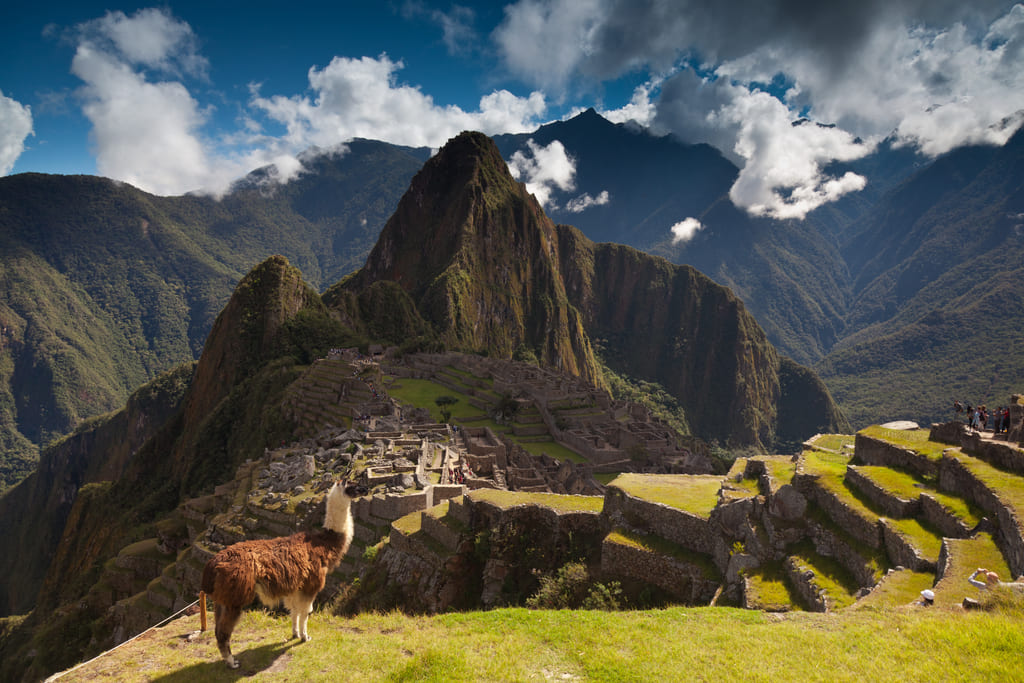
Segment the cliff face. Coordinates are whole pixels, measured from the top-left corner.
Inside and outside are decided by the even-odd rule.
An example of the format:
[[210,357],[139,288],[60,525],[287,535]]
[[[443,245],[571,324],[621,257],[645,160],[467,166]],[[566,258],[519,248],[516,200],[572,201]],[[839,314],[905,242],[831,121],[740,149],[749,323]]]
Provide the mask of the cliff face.
[[493,141],[480,133],[464,133],[451,140],[416,176],[369,256],[365,267],[343,286],[358,292],[381,280],[394,281],[405,290],[448,348],[470,351],[485,351],[493,357],[534,356],[541,362],[600,384],[601,378],[578,312],[568,302],[560,272],[557,232],[535,199],[510,174]]
[[[688,266],[678,266],[622,245],[594,244],[573,227],[559,226],[560,252],[569,300],[583,314],[586,331],[601,349],[604,359],[614,371],[662,384],[680,401],[698,437],[733,445],[754,445],[768,449],[777,448],[783,440],[806,438],[819,430],[828,432],[846,424],[821,382],[795,381],[780,382],[780,372],[789,380],[800,366],[781,358],[741,302],[730,292]],[[780,411],[782,400],[793,409]]]
[[24,613],[33,606],[47,570],[58,551],[58,545],[81,488],[90,483],[115,480],[123,474],[140,448],[178,408],[192,375],[193,364],[187,364],[156,379],[133,394],[121,411],[96,421],[46,450],[36,471],[0,498],[0,615]]

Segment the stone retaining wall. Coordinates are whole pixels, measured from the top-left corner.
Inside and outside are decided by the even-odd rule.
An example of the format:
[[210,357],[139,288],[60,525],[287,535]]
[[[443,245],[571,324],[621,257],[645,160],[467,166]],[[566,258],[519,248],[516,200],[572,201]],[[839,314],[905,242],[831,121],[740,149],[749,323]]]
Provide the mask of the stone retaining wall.
[[718,588],[718,582],[705,576],[703,570],[698,566],[670,556],[615,542],[606,537],[601,547],[601,579],[639,580],[658,587],[684,603],[691,605],[708,605]]
[[953,453],[943,459],[939,474],[939,484],[942,489],[952,491],[969,500],[996,517],[998,524],[998,537],[1001,548],[1012,573],[1016,577],[1024,573],[1024,531],[1019,520],[1009,505],[1000,499],[998,495],[974,477],[971,473]]
[[849,544],[835,533],[819,524],[811,523],[809,527],[810,535],[816,550],[821,555],[833,558],[847,570],[861,587],[870,587],[875,585],[876,581],[874,570],[869,566],[867,560],[863,557]]
[[877,549],[882,547],[881,533],[876,519],[867,519],[851,508],[836,495],[819,484],[815,476],[798,473],[794,479],[798,489],[810,500],[815,502],[834,522],[857,540],[873,548]]
[[895,563],[919,572],[935,572],[936,564],[923,556],[892,524],[889,519],[881,519],[880,524],[885,545],[890,560]]
[[920,497],[921,516],[927,524],[938,530],[945,537],[961,538],[965,537],[970,533],[971,529],[966,523],[944,507],[932,496],[927,493],[922,493]]
[[800,569],[793,558],[787,558],[784,565],[791,583],[806,608],[813,612],[829,612],[829,606],[827,596],[824,590],[820,588],[814,580],[814,575],[812,571]]
[[867,476],[858,470],[857,466],[848,465],[845,479],[873,503],[882,509],[886,515],[897,518],[915,517],[919,512],[921,507],[920,498],[908,499],[900,498],[891,492],[884,489]]
[[857,434],[855,438],[855,458],[859,463],[869,465],[878,465],[911,471],[924,476],[934,476],[937,472],[937,463],[912,450],[899,447],[879,439]]
[[613,519],[618,515],[622,517],[630,526],[658,536],[689,549],[709,555],[713,554],[717,535],[707,519],[662,504],[645,501],[631,496],[620,489],[610,486],[606,494],[604,506],[605,513]]

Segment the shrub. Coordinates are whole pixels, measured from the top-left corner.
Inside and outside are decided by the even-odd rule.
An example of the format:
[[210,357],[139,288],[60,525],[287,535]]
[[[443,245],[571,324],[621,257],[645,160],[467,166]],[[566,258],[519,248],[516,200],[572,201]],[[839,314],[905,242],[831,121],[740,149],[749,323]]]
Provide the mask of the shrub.
[[608,585],[593,581],[585,565],[579,562],[572,562],[563,565],[554,576],[548,575],[540,577],[540,588],[526,600],[527,607],[534,609],[593,609],[614,610],[621,608],[620,599],[622,592],[619,582],[613,582]]

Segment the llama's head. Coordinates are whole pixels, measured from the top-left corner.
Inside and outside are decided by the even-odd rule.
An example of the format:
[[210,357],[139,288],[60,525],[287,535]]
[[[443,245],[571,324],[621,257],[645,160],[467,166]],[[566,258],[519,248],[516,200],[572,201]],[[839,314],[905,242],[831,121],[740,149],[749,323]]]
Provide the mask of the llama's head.
[[343,480],[335,483],[327,493],[324,527],[332,530],[342,532],[345,528],[352,499],[367,494],[368,488],[364,485],[353,481]]

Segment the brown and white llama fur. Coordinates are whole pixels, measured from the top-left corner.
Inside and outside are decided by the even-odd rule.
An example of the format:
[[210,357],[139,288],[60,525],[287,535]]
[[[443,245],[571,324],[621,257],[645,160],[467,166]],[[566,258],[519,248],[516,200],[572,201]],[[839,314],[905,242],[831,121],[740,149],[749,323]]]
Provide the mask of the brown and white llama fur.
[[231,653],[230,640],[243,608],[256,598],[269,607],[276,607],[282,600],[292,617],[292,637],[308,642],[307,621],[316,596],[324,587],[327,574],[337,566],[349,548],[353,535],[353,521],[350,514],[351,500],[367,491],[365,487],[351,482],[337,482],[327,493],[324,529],[316,532],[300,532],[286,537],[238,542],[222,550],[209,560],[203,571],[201,587],[215,601],[215,631],[218,647],[224,660],[231,669],[240,665]]

